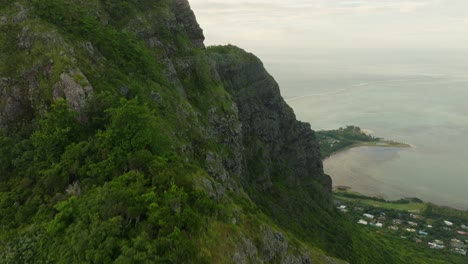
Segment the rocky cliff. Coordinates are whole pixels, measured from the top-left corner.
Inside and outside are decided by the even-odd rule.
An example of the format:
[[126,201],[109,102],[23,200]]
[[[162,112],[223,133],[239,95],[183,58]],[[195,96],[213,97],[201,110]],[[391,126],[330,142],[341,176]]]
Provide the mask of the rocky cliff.
[[210,58],[214,61],[216,69],[225,88],[231,95],[239,110],[239,119],[242,125],[242,134],[246,160],[248,169],[245,176],[248,182],[256,184],[264,190],[272,187],[273,178],[283,178],[286,184],[291,187],[298,185],[309,185],[315,181],[320,183],[321,187],[329,193],[331,192],[331,181],[329,177],[324,175],[320,155],[314,133],[311,129],[309,124],[297,121],[293,111],[286,103],[281,96],[279,87],[275,80],[267,72],[258,58],[234,46],[212,47],[209,51]]
[[[277,83],[265,70],[259,59],[233,46],[204,48],[204,37],[187,0],[135,1],[108,1],[36,0],[32,1],[3,1],[0,10],[0,99],[1,154],[1,248],[3,262],[129,262],[135,261],[237,263],[338,263],[320,250],[327,242],[326,229],[319,229],[335,215],[331,205],[331,179],[324,174],[315,136],[309,125],[296,120],[294,113],[282,98]],[[301,228],[308,230],[303,237],[299,235]],[[81,243],[79,237],[85,237],[88,243]]]

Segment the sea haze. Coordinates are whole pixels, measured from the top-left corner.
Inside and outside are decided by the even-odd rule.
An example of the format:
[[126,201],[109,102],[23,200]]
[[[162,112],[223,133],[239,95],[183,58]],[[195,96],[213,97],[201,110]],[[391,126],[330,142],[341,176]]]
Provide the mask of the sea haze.
[[309,122],[314,130],[333,129],[347,125],[356,125],[373,131],[376,136],[411,144],[414,147],[409,149],[401,148],[363,147],[343,151],[324,161],[325,172],[332,176],[334,185],[346,185],[364,194],[380,196],[389,199],[395,199],[403,197],[419,197],[423,200],[468,210],[468,50],[380,50],[340,49],[338,50],[315,50],[310,54],[289,54],[283,58],[278,54],[259,54],[265,60],[265,65],[280,84],[283,96],[294,110],[299,120]]

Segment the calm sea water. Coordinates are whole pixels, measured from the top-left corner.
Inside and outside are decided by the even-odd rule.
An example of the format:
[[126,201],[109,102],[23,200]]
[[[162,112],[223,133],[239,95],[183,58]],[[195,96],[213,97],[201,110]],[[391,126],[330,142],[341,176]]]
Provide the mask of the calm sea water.
[[347,125],[356,125],[373,131],[374,135],[414,145],[411,149],[402,148],[362,147],[341,152],[324,161],[325,172],[332,176],[334,185],[346,185],[364,194],[380,196],[389,199],[395,199],[403,197],[416,197],[439,204],[468,209],[468,52],[438,51],[434,52],[396,51],[349,51],[325,51],[303,56],[281,58],[269,56],[265,64],[275,78],[279,81],[283,95],[300,120],[310,123],[315,130],[336,128]]

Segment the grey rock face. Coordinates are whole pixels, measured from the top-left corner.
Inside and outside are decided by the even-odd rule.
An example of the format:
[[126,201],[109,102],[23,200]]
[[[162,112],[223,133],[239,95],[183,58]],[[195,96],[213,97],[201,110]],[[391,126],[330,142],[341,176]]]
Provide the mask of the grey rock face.
[[0,112],[0,128],[2,128],[13,122],[23,120],[27,120],[32,112],[32,111],[20,86],[17,85],[11,82],[11,80],[7,78],[2,78],[0,81],[0,105],[2,109]]
[[245,148],[244,154],[249,169],[245,175],[247,181],[252,182],[266,190],[272,186],[272,177],[277,176],[279,169],[286,183],[291,186],[300,185],[306,185],[318,182],[331,192],[331,179],[323,173],[323,167],[314,132],[310,129],[310,125],[296,120],[293,110],[288,106],[281,96],[278,85],[272,77],[267,73],[259,59],[234,47],[229,47],[235,50],[234,54],[227,54],[209,53],[215,62],[218,73],[226,89],[232,96],[239,110],[239,119],[242,124],[242,135]]
[[284,264],[310,264],[312,263],[310,255],[307,251],[303,252],[297,248],[289,244],[285,237],[281,232],[275,231],[270,228],[266,226],[262,228],[263,239],[262,244],[262,250],[261,248],[263,259],[261,260],[265,263],[269,263],[276,262]]
[[263,246],[262,251],[263,261],[268,263],[273,261],[276,258],[280,259],[282,255],[287,252],[289,246],[286,240],[280,232],[275,232],[268,227],[264,227],[262,231],[263,235]]
[[178,22],[183,25],[189,38],[194,46],[198,48],[205,48],[204,43],[203,44],[205,38],[203,34],[203,31],[199,25],[196,20],[195,15],[191,9],[188,0],[172,0],[172,8]]
[[15,5],[19,10],[18,14],[13,18],[13,21],[16,23],[20,23],[27,19],[28,11],[19,3],[15,3]]
[[[68,104],[70,108],[82,114],[85,106],[86,100],[92,93],[93,89],[88,80],[82,72],[78,69],[74,69],[68,73],[64,73],[60,75],[60,80],[54,85],[53,96],[54,100],[62,99],[66,99]],[[83,121],[84,115],[79,118]]]
[[248,239],[244,237],[243,236],[242,242],[237,249],[232,257],[233,263],[241,263],[239,264],[246,263],[244,264],[251,263],[258,263],[262,261],[258,258],[258,253],[257,249],[253,243]]

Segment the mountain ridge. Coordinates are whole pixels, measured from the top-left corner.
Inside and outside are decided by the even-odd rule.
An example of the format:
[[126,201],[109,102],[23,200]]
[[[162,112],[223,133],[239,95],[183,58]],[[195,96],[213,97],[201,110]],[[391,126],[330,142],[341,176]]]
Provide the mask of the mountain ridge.
[[[187,1],[130,2],[37,0],[32,2],[10,1],[3,6],[2,27],[2,57],[2,83],[1,87],[3,103],[0,112],[5,141],[3,170],[10,169],[9,175],[2,178],[2,208],[9,208],[2,218],[2,227],[17,230],[2,235],[13,240],[2,247],[11,254],[4,259],[28,262],[22,251],[15,247],[23,237],[46,237],[51,235],[65,247],[69,241],[66,237],[58,236],[55,229],[70,233],[74,226],[117,221],[120,216],[135,224],[135,228],[123,232],[124,237],[131,240],[129,233],[141,229],[138,218],[149,222],[149,205],[141,204],[135,219],[124,207],[106,216],[99,205],[88,210],[98,212],[98,222],[78,215],[68,217],[71,221],[52,227],[60,222],[65,209],[80,212],[80,204],[88,203],[96,193],[113,192],[111,186],[125,180],[142,190],[159,189],[165,193],[171,190],[170,182],[157,180],[159,174],[171,173],[166,164],[180,163],[182,167],[194,167],[202,176],[194,176],[192,172],[180,179],[170,176],[177,186],[184,185],[185,190],[175,188],[174,192],[202,192],[223,205],[233,206],[232,197],[247,197],[243,189],[251,183],[259,182],[256,172],[252,172],[252,150],[242,139],[250,135],[243,130],[255,124],[254,120],[239,120],[239,108],[243,100],[235,102],[230,98],[241,94],[224,91],[222,80],[227,76],[218,73],[214,61],[206,54],[203,34]],[[230,230],[240,241],[232,241],[238,250],[226,249],[228,254],[224,260],[270,262],[276,259],[284,263],[309,262],[324,255],[318,251],[305,253],[303,246],[289,244],[277,227],[258,223],[254,237],[260,236],[255,244],[244,232]],[[266,147],[282,134],[274,121],[271,135],[264,134],[256,148],[265,148],[265,154],[275,151],[262,173],[266,177],[257,186],[263,190],[272,188],[271,162],[283,156],[278,151],[282,146]],[[61,261],[47,249],[57,247],[56,242],[45,246],[46,250],[37,246],[45,240],[33,240],[34,259]],[[16,198],[8,188],[26,179],[29,187]],[[292,110],[288,107],[282,115],[287,117],[287,123],[295,126]],[[272,96],[285,108],[277,86],[273,84]],[[302,177],[324,175],[319,164],[314,163],[314,173]],[[253,220],[263,218],[260,213],[252,213],[241,217]],[[84,260],[82,256],[63,256],[70,261]],[[263,78],[263,69],[254,56],[259,76]],[[42,224],[25,232],[25,227],[35,222]],[[34,222],[22,220],[22,213],[34,218]],[[240,217],[235,217],[229,224],[239,226]],[[297,160],[298,164],[307,172],[305,160]],[[299,184],[291,173],[288,181],[295,185]],[[152,184],[137,185],[144,179],[151,179]],[[263,111],[267,102],[262,102],[257,110]],[[246,102],[245,106],[252,107],[257,102]],[[148,126],[138,123],[152,120]],[[316,144],[310,153],[317,154]],[[260,125],[250,134],[259,132]],[[63,17],[64,12],[70,13],[70,17]],[[16,65],[7,64],[13,60],[17,61]],[[127,135],[119,130],[137,134]],[[314,140],[311,133],[307,140]],[[114,202],[120,203],[117,195]],[[23,169],[17,164],[25,164]],[[155,129],[162,132],[154,134]]]
[[234,46],[205,47],[203,33],[187,0],[142,0],[120,1],[98,0],[44,0],[22,1],[2,0],[0,10],[0,212],[0,263],[330,263],[406,263],[414,262],[419,258],[385,246],[388,241],[357,229],[334,206],[331,194],[331,178],[325,175],[315,135],[309,125],[296,120],[294,113],[281,96],[278,85],[266,71],[258,58]]

